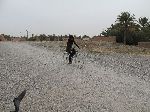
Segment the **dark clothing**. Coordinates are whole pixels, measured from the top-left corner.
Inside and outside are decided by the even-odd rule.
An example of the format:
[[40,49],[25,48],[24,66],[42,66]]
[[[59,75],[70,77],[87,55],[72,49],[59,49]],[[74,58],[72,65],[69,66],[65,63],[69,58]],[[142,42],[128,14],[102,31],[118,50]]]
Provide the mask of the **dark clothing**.
[[69,57],[69,63],[72,63],[72,59],[75,54],[76,54],[76,50],[73,48],[72,47],[74,43],[79,49],[79,47],[74,40],[75,39],[68,39],[66,50],[67,53],[68,51]]
[[75,54],[76,54],[76,50],[74,48],[70,51],[72,52],[69,52],[69,63],[72,63],[72,59]]
[[74,43],[79,49],[79,47],[74,40],[68,39],[66,50],[66,52],[69,52],[73,49],[72,46]]

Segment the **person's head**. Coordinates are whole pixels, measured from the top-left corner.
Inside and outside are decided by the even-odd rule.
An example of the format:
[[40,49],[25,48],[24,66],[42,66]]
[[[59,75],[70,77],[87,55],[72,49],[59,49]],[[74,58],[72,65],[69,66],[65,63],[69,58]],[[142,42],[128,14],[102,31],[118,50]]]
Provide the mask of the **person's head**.
[[73,35],[69,35],[69,39],[71,40],[75,40],[74,39]]

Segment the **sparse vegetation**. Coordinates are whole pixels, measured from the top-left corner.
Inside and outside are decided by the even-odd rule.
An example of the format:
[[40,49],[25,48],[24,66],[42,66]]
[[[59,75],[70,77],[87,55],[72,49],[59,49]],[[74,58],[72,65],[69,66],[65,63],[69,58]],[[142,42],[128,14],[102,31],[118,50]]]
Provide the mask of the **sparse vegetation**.
[[[109,42],[104,42],[90,41],[76,40],[76,41],[80,47],[81,49],[82,50],[87,52],[96,53],[108,54],[113,53],[120,53],[134,55],[150,55],[150,49],[146,48],[141,48],[137,46],[126,45],[117,43],[118,44],[116,44]],[[63,50],[61,51],[65,50],[66,46],[66,41],[55,42],[57,41],[49,42],[43,41],[42,43],[40,42],[36,42],[31,44],[37,44],[35,45],[43,46],[49,48],[54,47],[56,44]]]

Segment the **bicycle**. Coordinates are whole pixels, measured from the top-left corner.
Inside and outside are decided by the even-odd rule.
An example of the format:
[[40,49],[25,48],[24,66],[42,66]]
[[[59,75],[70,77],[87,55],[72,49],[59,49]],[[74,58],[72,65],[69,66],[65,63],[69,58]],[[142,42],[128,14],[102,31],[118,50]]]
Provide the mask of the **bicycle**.
[[[67,62],[68,64],[69,60],[69,56],[70,54],[69,53],[65,51],[63,54],[63,60]],[[72,58],[72,63],[77,63],[78,62],[77,55],[78,57],[78,52],[77,50],[75,54]]]

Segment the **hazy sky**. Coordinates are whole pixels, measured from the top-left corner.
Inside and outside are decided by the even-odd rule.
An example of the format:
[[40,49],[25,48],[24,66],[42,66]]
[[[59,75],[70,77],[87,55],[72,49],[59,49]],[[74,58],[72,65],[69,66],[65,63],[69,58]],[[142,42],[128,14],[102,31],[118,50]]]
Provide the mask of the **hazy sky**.
[[113,23],[114,23],[117,17],[121,12],[126,11],[130,12],[131,14],[135,14],[136,19],[137,18],[145,16],[149,18],[150,16],[150,0],[0,0],[0,33],[3,33],[12,35],[16,36],[25,35],[26,33],[25,29],[28,29],[31,35],[32,33],[37,34],[54,34],[58,35],[71,34],[82,35],[86,34],[91,36],[100,34],[100,32],[108,27]]

